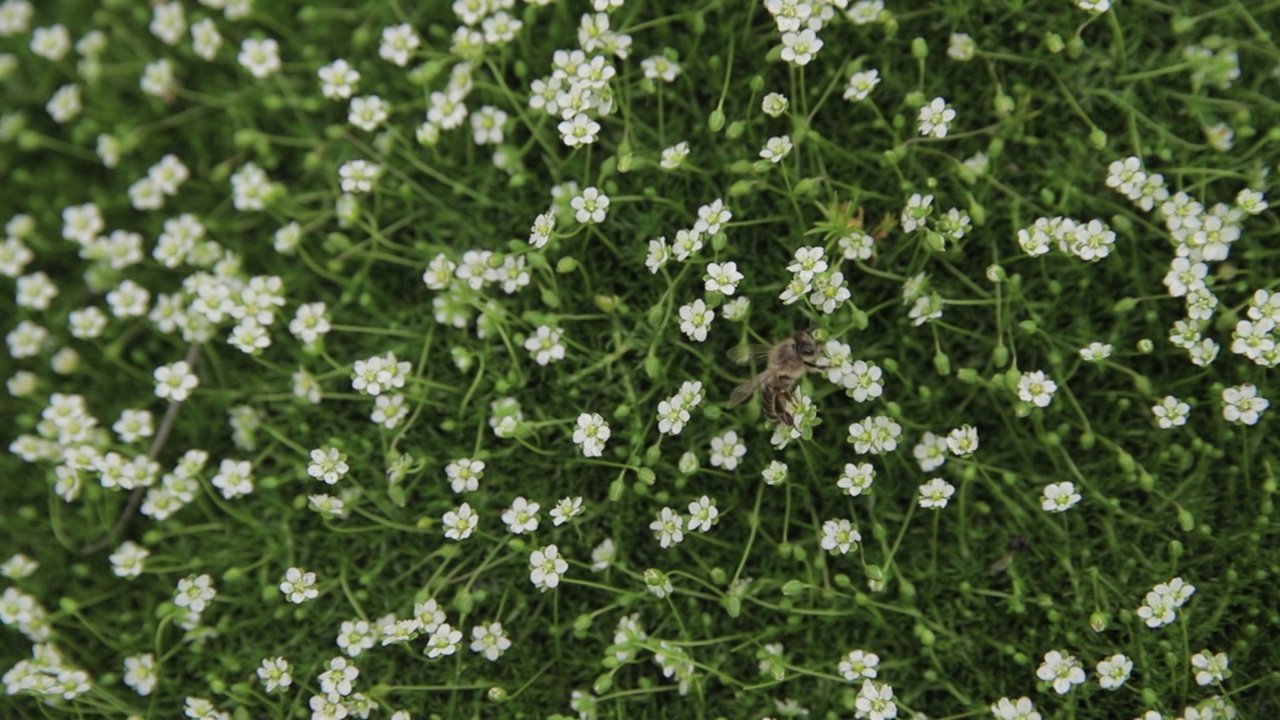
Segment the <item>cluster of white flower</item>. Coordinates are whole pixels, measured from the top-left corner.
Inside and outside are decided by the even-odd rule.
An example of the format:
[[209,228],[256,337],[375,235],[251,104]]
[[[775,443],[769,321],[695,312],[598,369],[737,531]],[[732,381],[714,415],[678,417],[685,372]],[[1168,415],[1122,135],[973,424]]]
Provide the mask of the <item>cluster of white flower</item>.
[[[50,703],[59,703],[73,700],[91,689],[90,678],[87,673],[65,662],[60,651],[54,644],[33,639],[32,658],[20,660],[0,678],[6,695],[30,694],[41,698]],[[17,591],[10,587],[0,600],[0,619],[7,625],[15,622],[9,614],[17,600],[10,596]],[[17,609],[29,618],[32,608],[40,608],[33,602]],[[17,593],[17,597],[31,598]]]
[[128,194],[134,208],[138,210],[155,210],[163,207],[166,196],[176,196],[181,186],[190,176],[189,169],[174,154],[167,154],[147,171],[147,175],[134,182],[128,189]]
[[659,431],[664,434],[679,435],[690,419],[690,413],[700,405],[704,398],[703,387],[701,381],[685,381],[677,393],[669,398],[658,403],[657,414]]
[[883,393],[883,371],[876,363],[861,360],[851,361],[851,346],[833,338],[824,344],[824,352],[825,364],[822,372],[831,382],[844,388],[849,397],[860,403],[879,398]]
[[[572,50],[558,49],[553,54],[551,75],[531,81],[529,104],[531,108],[562,120],[557,126],[564,144],[572,148],[595,143],[602,128],[598,120],[613,113],[615,108],[614,91],[609,83],[618,73],[608,56],[624,60],[629,56],[631,36],[611,31],[609,15],[603,12],[584,14],[581,18],[578,36],[580,47]],[[647,58],[642,64],[646,77],[673,81],[680,71],[678,65],[664,58]]]
[[[481,290],[488,284],[499,285],[505,294],[513,294],[530,284],[531,278],[524,254],[500,255],[488,250],[470,249],[463,252],[460,262],[456,262],[444,253],[437,254],[428,264],[422,278],[428,289],[444,291],[433,298],[434,319],[437,323],[463,329],[471,322],[473,292]],[[485,338],[486,332],[483,320],[477,330],[478,337]]]
[[1188,599],[1196,592],[1196,587],[1186,582],[1180,577],[1176,577],[1165,583],[1159,583],[1145,595],[1143,603],[1135,612],[1151,629],[1172,623],[1176,618],[1175,610],[1183,606]]
[[[1106,184],[1127,197],[1144,211],[1158,210],[1175,245],[1175,256],[1163,281],[1171,297],[1184,298],[1187,317],[1175,321],[1169,336],[1171,343],[1188,351],[1193,364],[1206,367],[1218,357],[1219,345],[1214,339],[1203,336],[1202,331],[1214,315],[1220,302],[1210,287],[1209,263],[1225,261],[1229,256],[1231,247],[1241,236],[1246,218],[1261,213],[1269,207],[1262,191],[1245,188],[1239,191],[1232,206],[1220,201],[1208,209],[1185,192],[1169,193],[1162,175],[1148,172],[1138,157],[1133,156],[1110,163]],[[1280,363],[1276,325],[1280,320],[1280,299],[1274,300],[1268,290],[1257,290],[1249,305],[1248,318],[1237,321],[1233,332],[1231,350],[1264,367],[1273,367]],[[1044,233],[1039,228],[1026,237]]]
[[[724,243],[723,236],[717,237],[733,217],[732,211],[726,207],[722,199],[718,198],[711,203],[700,206],[698,210],[698,219],[690,229],[677,230],[674,241],[669,247],[665,236],[649,240],[646,267],[655,274],[673,258],[684,263],[695,257],[704,246],[704,242],[710,240],[718,247]],[[732,266],[732,273],[728,273],[722,286],[736,288],[736,284],[742,279],[734,263],[725,263]],[[725,267],[717,264],[717,273],[726,274]],[[722,290],[712,290],[712,282],[707,280],[708,292]],[[717,278],[715,285],[721,284]],[[733,292],[724,292],[727,296]],[[708,268],[708,276],[712,271]]]
[[719,512],[714,500],[705,495],[688,504],[689,516],[686,517],[669,507],[663,507],[656,519],[648,526],[663,549],[683,541],[685,530],[707,532],[718,522]]
[[888,416],[871,416],[850,425],[848,431],[848,442],[853,443],[856,453],[878,455],[892,452],[896,449],[902,433],[901,425]]
[[835,4],[826,2],[798,2],[794,0],[765,0],[765,6],[774,18],[782,43],[781,58],[788,63],[802,67],[808,64],[825,44],[816,34],[835,17]]
[[792,305],[805,297],[814,308],[825,314],[832,314],[852,297],[844,276],[838,267],[829,269],[823,248],[806,246],[797,249],[794,254],[794,260],[786,267],[793,275],[779,296],[785,305]]
[[1062,216],[1056,216],[1051,218],[1039,217],[1030,228],[1018,229],[1017,240],[1023,251],[1032,256],[1044,255],[1056,246],[1061,252],[1073,254],[1083,260],[1096,261],[1109,256],[1116,240],[1115,234],[1106,223],[1096,219],[1085,222]]

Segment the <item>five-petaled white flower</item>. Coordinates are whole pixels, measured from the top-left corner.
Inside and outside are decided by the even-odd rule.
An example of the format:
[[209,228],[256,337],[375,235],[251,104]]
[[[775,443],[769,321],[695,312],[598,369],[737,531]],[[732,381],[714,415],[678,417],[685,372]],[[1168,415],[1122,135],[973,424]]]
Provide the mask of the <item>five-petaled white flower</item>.
[[1042,504],[1042,509],[1049,512],[1062,512],[1072,507],[1081,500],[1081,495],[1076,492],[1074,483],[1067,481],[1048,485],[1043,489]]
[[682,306],[679,310],[679,315],[681,319],[680,329],[690,339],[701,343],[706,340],[709,328],[716,315],[714,311],[708,308],[702,299],[697,299],[693,303]]
[[1261,413],[1269,407],[1269,400],[1258,395],[1256,386],[1251,383],[1246,383],[1242,385],[1225,388],[1222,392],[1222,412],[1224,419],[1233,423],[1247,425],[1253,425],[1257,423]]
[[949,500],[954,494],[955,487],[941,478],[932,478],[929,483],[918,486],[920,508],[938,509],[946,507]]
[[557,587],[562,577],[568,570],[568,562],[562,558],[556,545],[548,545],[548,546],[532,551],[529,557],[530,571],[530,581],[541,591],[546,591]]
[[1078,660],[1073,655],[1065,655],[1057,650],[1051,650],[1044,655],[1044,660],[1037,670],[1037,677],[1041,680],[1051,683],[1054,690],[1059,694],[1065,694],[1075,685],[1085,683],[1085,673]]
[[955,119],[957,112],[941,97],[936,97],[927,105],[921,107],[918,117],[918,129],[921,136],[943,138],[948,134],[950,123]]
[[1043,371],[1032,371],[1021,375],[1018,384],[1018,395],[1021,400],[1035,405],[1042,408],[1049,405],[1057,388],[1056,382],[1047,378]]
[[280,590],[291,603],[299,604],[318,597],[319,591],[315,586],[317,581],[316,573],[308,571],[295,567],[289,567],[286,572],[285,576],[279,586]]

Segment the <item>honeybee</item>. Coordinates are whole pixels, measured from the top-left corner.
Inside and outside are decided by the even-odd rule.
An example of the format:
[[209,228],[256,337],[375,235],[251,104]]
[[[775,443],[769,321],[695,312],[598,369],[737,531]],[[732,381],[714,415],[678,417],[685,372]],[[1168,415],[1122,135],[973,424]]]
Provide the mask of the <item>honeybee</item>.
[[756,392],[760,392],[765,417],[771,422],[793,427],[791,387],[807,370],[822,368],[817,362],[820,352],[818,344],[808,331],[801,331],[775,345],[753,344],[741,345],[730,350],[728,355],[735,363],[744,364],[755,358],[762,357],[768,358],[765,370],[733,390],[727,405],[733,407],[748,399]]

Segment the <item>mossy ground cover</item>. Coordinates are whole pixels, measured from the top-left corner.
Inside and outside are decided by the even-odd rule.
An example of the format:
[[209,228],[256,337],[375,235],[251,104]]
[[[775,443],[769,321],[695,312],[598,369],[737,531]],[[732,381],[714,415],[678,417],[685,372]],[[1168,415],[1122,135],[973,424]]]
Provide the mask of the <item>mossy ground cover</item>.
[[[0,3],[1,277],[2,475],[0,649],[5,717],[518,718],[1260,718],[1280,716],[1277,488],[1270,368],[1279,361],[1278,216],[1267,206],[1277,171],[1278,2],[793,2],[323,2],[204,0],[30,3]],[[821,352],[784,400],[794,426],[769,423],[758,398],[729,408],[730,392],[768,364],[735,365],[726,354],[744,343],[776,343],[807,329]]]

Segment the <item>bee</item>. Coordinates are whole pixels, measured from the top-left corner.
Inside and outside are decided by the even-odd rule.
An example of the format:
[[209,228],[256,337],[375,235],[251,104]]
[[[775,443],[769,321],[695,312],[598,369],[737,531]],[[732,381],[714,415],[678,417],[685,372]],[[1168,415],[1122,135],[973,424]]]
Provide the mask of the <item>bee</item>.
[[735,363],[744,364],[755,358],[763,357],[767,358],[766,370],[736,387],[729,396],[728,407],[733,407],[748,399],[756,392],[760,392],[764,414],[769,421],[787,426],[793,426],[791,387],[806,371],[823,367],[816,362],[820,353],[818,344],[808,331],[801,331],[773,345],[755,344],[741,345],[730,350],[728,355]]

